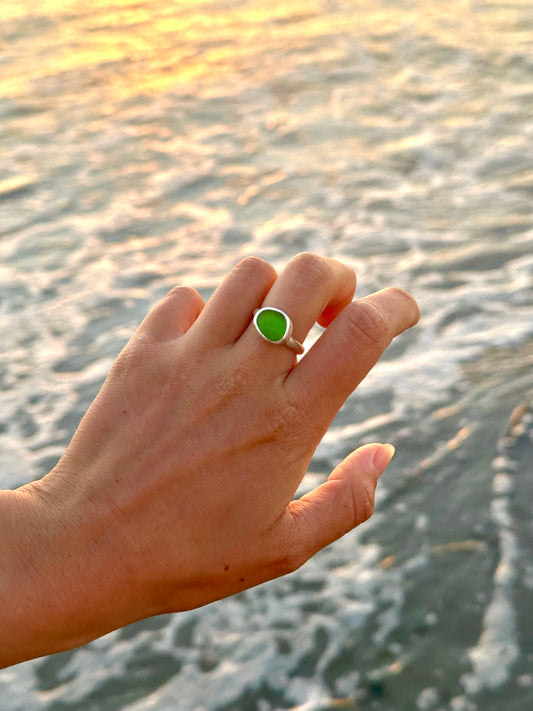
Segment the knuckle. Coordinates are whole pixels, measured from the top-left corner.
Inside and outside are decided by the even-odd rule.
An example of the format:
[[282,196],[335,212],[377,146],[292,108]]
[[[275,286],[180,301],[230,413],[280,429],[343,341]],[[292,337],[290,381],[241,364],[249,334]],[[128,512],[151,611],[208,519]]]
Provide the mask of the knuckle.
[[406,291],[399,287],[393,286],[383,289],[383,291],[398,310],[407,310],[418,307],[413,297]]
[[404,303],[408,303],[410,305],[415,303],[414,298],[408,292],[401,288],[396,286],[391,286],[385,290],[395,299]]
[[352,308],[348,309],[346,314],[350,336],[360,344],[375,347],[384,348],[390,343],[390,332],[389,325],[385,316],[379,309],[370,302],[362,300],[354,303]]
[[180,298],[187,295],[195,289],[191,287],[180,285],[175,286],[168,292],[167,297],[174,298]]
[[364,481],[358,498],[354,503],[355,514],[357,525],[367,520],[373,515],[375,508],[375,486],[368,481]]
[[192,301],[203,301],[201,296],[197,290],[192,287],[188,286],[174,286],[168,293],[166,297],[167,299],[179,301],[181,302],[189,300]]
[[413,299],[410,294],[403,289],[395,286],[391,286],[385,290],[394,298],[400,301],[408,301],[412,303]]
[[391,309],[398,320],[405,328],[413,325],[420,319],[420,310],[418,304],[412,295],[408,292],[398,287],[393,286],[383,290],[383,294],[388,300]]
[[289,548],[285,550],[284,554],[277,559],[276,563],[276,567],[279,575],[285,575],[293,572],[299,569],[312,555],[312,551],[308,550],[304,543],[299,540],[293,540]]
[[290,270],[293,274],[293,278],[301,285],[308,285],[313,288],[317,285],[327,281],[331,274],[331,270],[326,260],[315,254],[307,252],[303,252],[295,256],[291,261],[289,265]]
[[252,256],[248,256],[243,259],[235,266],[234,271],[238,273],[242,273],[252,278],[265,279],[274,279],[276,276],[276,272],[273,266],[268,262],[260,257]]
[[135,378],[142,369],[145,361],[144,357],[148,350],[145,346],[144,342],[140,339],[137,339],[127,344],[114,362],[107,379],[109,382],[129,380],[131,378]]

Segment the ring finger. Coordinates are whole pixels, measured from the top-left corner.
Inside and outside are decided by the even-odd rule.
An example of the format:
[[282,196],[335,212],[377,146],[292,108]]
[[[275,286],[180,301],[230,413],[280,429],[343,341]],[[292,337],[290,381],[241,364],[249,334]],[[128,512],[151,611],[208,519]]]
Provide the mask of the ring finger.
[[[316,322],[326,327],[353,298],[356,284],[356,276],[352,269],[333,259],[322,257],[309,253],[302,253],[291,260],[270,288],[262,304],[257,306],[279,309],[286,313],[293,322],[293,337],[301,343]],[[275,369],[286,370],[294,365],[295,353],[285,344],[272,344],[260,337],[255,327],[252,323],[240,339],[243,346],[263,360],[266,356]]]

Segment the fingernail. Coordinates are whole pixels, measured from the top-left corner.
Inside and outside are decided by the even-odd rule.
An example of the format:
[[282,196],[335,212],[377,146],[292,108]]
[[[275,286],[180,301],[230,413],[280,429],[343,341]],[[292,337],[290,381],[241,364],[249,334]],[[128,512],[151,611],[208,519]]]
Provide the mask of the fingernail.
[[377,451],[374,457],[374,466],[377,472],[383,473],[392,459],[395,453],[395,447],[391,444],[383,444]]

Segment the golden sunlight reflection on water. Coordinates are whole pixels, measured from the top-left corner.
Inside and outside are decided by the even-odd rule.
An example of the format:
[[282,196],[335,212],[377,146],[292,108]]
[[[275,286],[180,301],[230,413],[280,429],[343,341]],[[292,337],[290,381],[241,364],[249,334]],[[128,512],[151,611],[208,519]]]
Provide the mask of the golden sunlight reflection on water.
[[198,89],[222,80],[252,84],[275,70],[281,48],[291,65],[309,61],[304,48],[316,38],[321,59],[334,60],[344,55],[343,41],[372,43],[377,51],[382,44],[384,54],[391,36],[402,31],[408,48],[410,32],[423,33],[443,47],[475,44],[490,52],[491,46],[516,48],[533,37],[532,26],[520,26],[517,20],[530,0],[512,0],[503,7],[471,0],[428,0],[394,4],[379,2],[371,6],[361,0],[346,4],[341,11],[324,0],[273,0],[265,3],[253,0],[209,2],[204,0],[96,0],[88,5],[84,0],[41,0],[37,12],[33,0],[4,0],[2,6],[3,22],[9,24],[9,60],[0,83],[3,97],[31,94],[40,82],[51,75],[62,75],[65,81],[81,81],[80,72],[85,73],[88,86],[101,83],[115,98],[167,92],[177,85],[193,83]]

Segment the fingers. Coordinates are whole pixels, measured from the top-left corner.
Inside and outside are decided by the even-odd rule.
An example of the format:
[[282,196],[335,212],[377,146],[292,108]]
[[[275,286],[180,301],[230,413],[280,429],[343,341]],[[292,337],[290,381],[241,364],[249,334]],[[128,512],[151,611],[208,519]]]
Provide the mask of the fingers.
[[354,271],[346,265],[333,259],[322,257],[309,253],[302,253],[291,260],[271,289],[262,305],[279,308],[290,314],[294,324],[294,336],[299,340],[303,340],[313,325],[318,321],[323,325],[328,325],[335,317],[352,299],[355,292],[356,278]]
[[278,278],[273,267],[263,260],[251,257],[240,262],[223,282],[210,299],[195,325],[194,332],[205,346],[216,347],[234,343],[240,339],[243,352],[258,358],[262,364],[278,363],[285,372],[294,365],[294,353],[285,346],[273,345],[261,339],[251,323],[254,310],[262,306],[273,306],[287,312],[294,324],[294,337],[298,340],[304,340],[308,332],[317,320],[324,325],[328,325],[353,297],[356,279],[353,270],[335,260],[304,253],[293,258]]
[[204,307],[204,302],[201,296],[195,289],[187,287],[175,287],[161,301],[152,308],[139,327],[138,332],[159,341],[172,340],[178,338],[188,331]]
[[277,275],[275,269],[269,264],[261,259],[254,257],[250,257],[240,261],[216,290],[209,300],[199,319],[195,330],[204,345],[214,347],[225,345],[236,341],[251,322],[253,312],[262,302],[275,280]]
[[291,502],[284,520],[280,519],[280,528],[282,539],[290,541],[293,551],[292,563],[294,568],[302,564],[316,552],[339,538],[369,518],[374,510],[374,500],[377,481],[388,465],[394,454],[393,445],[370,444],[359,448],[347,457],[330,475],[326,482],[297,501]]
[[[317,321],[327,326],[352,299],[355,291],[356,281],[355,274],[351,268],[335,260],[308,253],[302,253],[291,260],[272,286],[262,302],[253,306],[271,306],[285,311],[294,323],[293,337],[302,342]],[[273,345],[262,340],[255,331],[255,327],[251,326],[241,339],[243,349],[257,357],[274,369],[278,368],[285,371],[294,365],[294,353],[285,346]]]
[[346,399],[374,366],[394,337],[416,324],[421,314],[413,297],[400,289],[390,288],[349,304],[322,335],[309,352],[287,378],[286,385],[291,400],[298,403],[308,412],[319,412],[328,425]]

